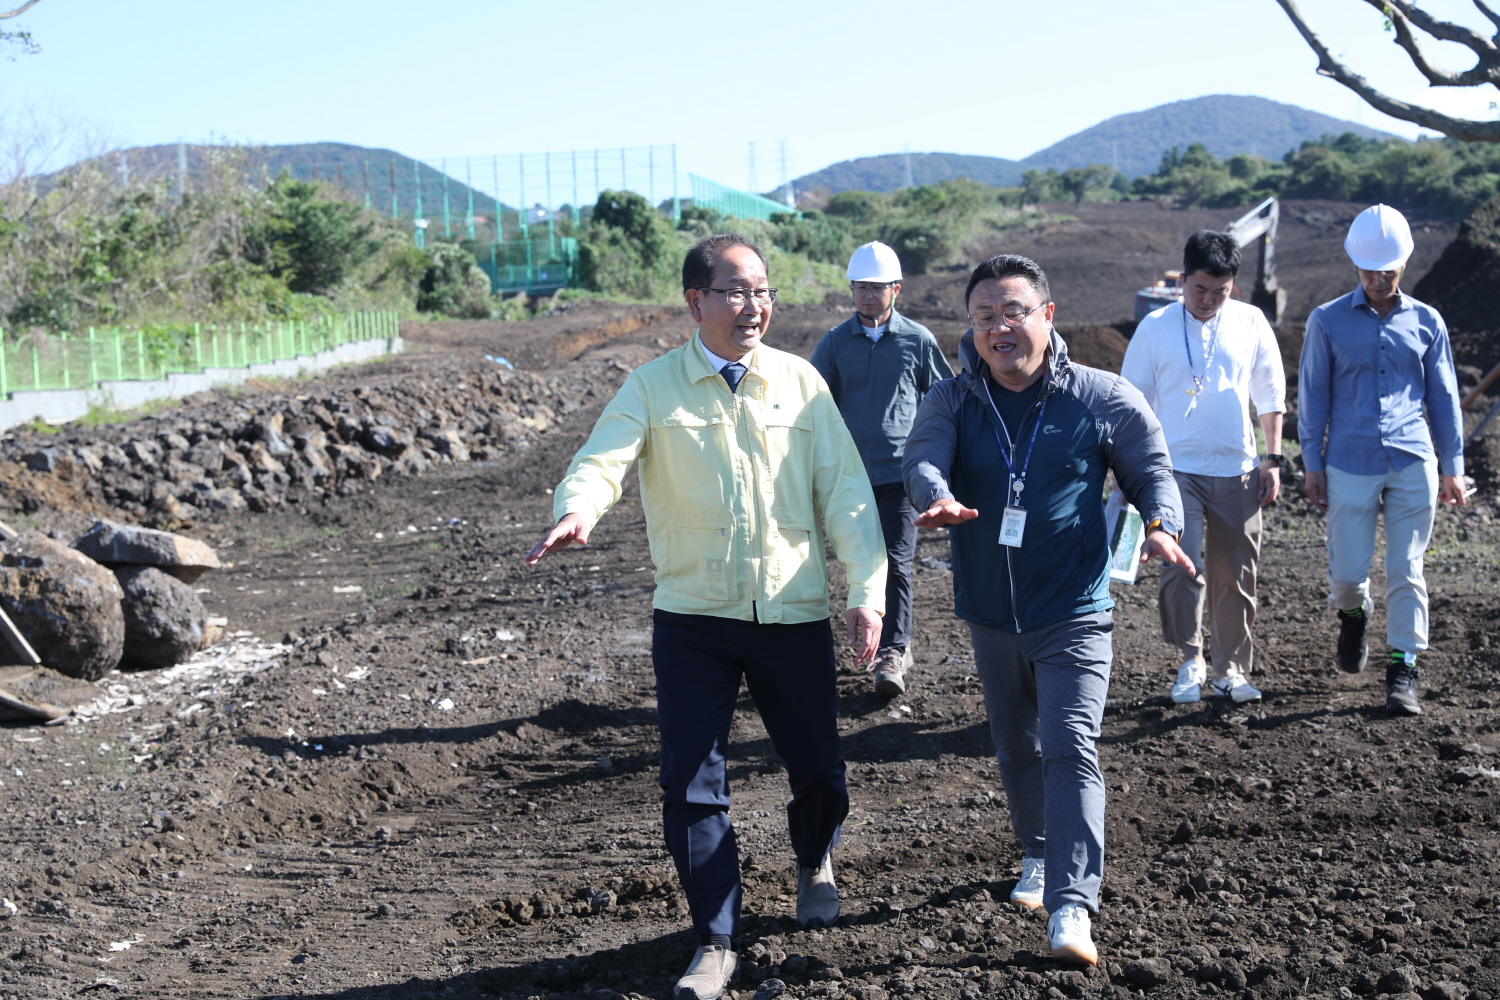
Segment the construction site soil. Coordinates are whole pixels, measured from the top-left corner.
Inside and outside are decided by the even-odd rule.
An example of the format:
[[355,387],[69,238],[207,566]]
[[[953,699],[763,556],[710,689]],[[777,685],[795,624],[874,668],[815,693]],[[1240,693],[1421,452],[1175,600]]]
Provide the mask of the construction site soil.
[[[108,675],[63,726],[4,725],[0,760],[7,832],[0,881],[0,1000],[106,995],[183,998],[666,997],[696,945],[660,834],[650,627],[652,572],[634,480],[588,545],[527,569],[520,559],[551,521],[549,493],[624,373],[692,334],[683,309],[589,304],[531,323],[407,324],[408,354],[296,383],[265,384],[187,401],[152,418],[213,429],[212,414],[322,399],[441,398],[449,387],[491,385],[496,354],[537,374],[522,407],[563,399],[523,433],[489,436],[484,459],[434,462],[419,475],[350,476],[320,493],[294,485],[267,511],[205,509],[179,529],[214,544],[226,567],[197,581],[210,613],[229,618],[226,637],[183,667]],[[907,696],[885,703],[843,652],[838,704],[853,807],[835,858],[845,915],[834,928],[800,931],[792,918],[796,878],[786,839],[786,776],[748,699],[734,721],[730,764],[746,889],[736,997],[1089,997],[1500,997],[1500,634],[1500,501],[1491,482],[1467,509],[1439,511],[1428,567],[1433,647],[1422,656],[1425,715],[1386,719],[1379,670],[1352,677],[1335,670],[1321,518],[1292,490],[1267,511],[1254,675],[1263,703],[1172,705],[1175,655],[1159,638],[1154,566],[1134,586],[1116,585],[1115,669],[1099,748],[1109,793],[1099,968],[1065,968],[1047,958],[1043,918],[1004,903],[1019,867],[966,632],[952,614],[946,538],[922,532],[916,577],[915,667]],[[1119,206],[1014,241],[1052,271],[1061,327],[1084,362],[1117,363],[1133,288],[1168,265],[1185,232],[1235,213],[1176,213]],[[102,512],[130,520],[74,468],[72,478],[0,460],[0,496],[14,521],[71,539]],[[768,342],[807,355],[822,332],[849,315],[836,307],[777,307]],[[1351,279],[1326,232],[1330,259],[1316,288],[1287,245],[1281,275],[1299,304],[1341,295]],[[905,300],[950,299],[957,272],[912,281]],[[1139,265],[1105,261],[1127,232],[1147,247]],[[962,324],[930,306],[927,322],[950,344]],[[71,428],[53,440],[113,440],[104,428]],[[835,607],[842,609],[842,571],[832,564]]]

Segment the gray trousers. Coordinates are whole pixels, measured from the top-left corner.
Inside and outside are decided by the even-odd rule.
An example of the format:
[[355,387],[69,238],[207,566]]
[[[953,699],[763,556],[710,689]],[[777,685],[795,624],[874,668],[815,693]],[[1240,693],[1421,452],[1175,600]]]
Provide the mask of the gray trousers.
[[1104,858],[1105,787],[1095,751],[1111,674],[1113,620],[1109,612],[1099,612],[1020,634],[973,623],[969,627],[1012,825],[1025,856],[1046,859],[1044,907],[1050,913],[1069,903],[1079,903],[1096,912]]
[[1378,515],[1384,514],[1387,641],[1397,651],[1416,653],[1429,648],[1428,594],[1424,572],[1424,554],[1432,532],[1437,501],[1438,477],[1436,460],[1430,458],[1381,475],[1355,475],[1329,466],[1326,470],[1328,504],[1327,529],[1330,591],[1328,605],[1336,609],[1371,608],[1368,574],[1375,547]]
[[1214,676],[1223,678],[1232,665],[1249,676],[1254,661],[1251,634],[1256,608],[1256,582],[1262,524],[1259,500],[1259,469],[1236,477],[1220,477],[1174,472],[1184,507],[1184,526],[1179,546],[1193,559],[1197,572],[1194,576],[1175,564],[1164,564],[1160,575],[1159,606],[1164,640],[1180,649],[1185,659],[1197,659],[1203,652],[1202,626],[1206,592],[1212,626],[1212,664]]

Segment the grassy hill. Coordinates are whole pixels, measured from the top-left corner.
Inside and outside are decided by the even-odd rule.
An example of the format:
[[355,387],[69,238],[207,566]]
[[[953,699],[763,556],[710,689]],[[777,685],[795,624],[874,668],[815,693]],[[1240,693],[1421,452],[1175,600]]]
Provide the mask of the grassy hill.
[[[297,179],[317,179],[340,185],[357,200],[368,191],[372,207],[383,212],[390,212],[393,176],[399,214],[407,217],[413,214],[418,183],[413,159],[392,150],[326,142],[284,145],[255,146],[159,145],[114,151],[98,159],[98,165],[118,176],[143,177],[163,176],[175,179],[179,173],[180,157],[185,157],[189,179],[205,171],[214,157],[230,157],[250,177],[276,176],[284,170]],[[422,163],[419,168],[424,216],[441,219],[444,175]],[[451,173],[448,179],[450,211],[456,221],[467,211],[467,186]],[[476,189],[474,195],[475,213],[494,213],[494,198]],[[50,178],[42,178],[44,188]]]
[[1352,132],[1364,138],[1389,139],[1394,135],[1295,106],[1245,95],[1211,95],[1162,105],[1143,111],[1115,116],[1022,159],[1021,168],[1074,168],[1099,163],[1110,165],[1131,177],[1157,170],[1163,154],[1175,146],[1183,149],[1197,141],[1221,159],[1243,152],[1274,160],[1299,147],[1302,140]]
[[1023,168],[1015,161],[993,157],[947,153],[899,153],[842,161],[793,181],[795,191],[812,191],[824,189],[831,194],[846,190],[859,190],[889,192],[906,186],[906,171],[909,158],[912,183],[918,186],[962,177],[999,187],[1013,186],[1019,183]]
[[[1390,139],[1394,135],[1298,107],[1251,96],[1212,95],[1162,105],[1145,111],[1115,116],[1017,161],[1003,158],[949,153],[910,153],[912,180],[917,186],[962,176],[996,186],[1016,186],[1024,170],[1054,168],[1061,170],[1099,163],[1114,166],[1131,178],[1159,168],[1163,154],[1175,146],[1185,149],[1190,143],[1201,142],[1220,159],[1244,152],[1276,160],[1308,139],[1351,132],[1365,138]],[[797,191],[825,190],[830,194],[845,190],[895,191],[905,185],[905,153],[846,160],[794,180]]]

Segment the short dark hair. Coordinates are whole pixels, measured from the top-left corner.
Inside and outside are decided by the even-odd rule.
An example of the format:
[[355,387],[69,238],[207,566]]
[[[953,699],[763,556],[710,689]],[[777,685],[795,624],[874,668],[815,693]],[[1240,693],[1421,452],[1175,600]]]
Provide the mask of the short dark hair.
[[720,256],[729,249],[736,246],[748,248],[758,256],[764,266],[767,262],[764,252],[754,241],[740,234],[731,232],[706,236],[698,240],[686,253],[682,269],[683,291],[710,286],[713,280],[713,270]]
[[1002,280],[1013,277],[1022,277],[1040,295],[1044,303],[1051,300],[1048,279],[1040,266],[1027,257],[1013,254],[1002,254],[990,258],[977,266],[970,277],[965,294],[965,309],[975,286],[982,281],[990,279]]
[[1237,275],[1241,259],[1239,246],[1235,238],[1228,233],[1210,230],[1201,230],[1190,237],[1185,245],[1183,271],[1185,277],[1195,271],[1202,271],[1210,276],[1218,278]]

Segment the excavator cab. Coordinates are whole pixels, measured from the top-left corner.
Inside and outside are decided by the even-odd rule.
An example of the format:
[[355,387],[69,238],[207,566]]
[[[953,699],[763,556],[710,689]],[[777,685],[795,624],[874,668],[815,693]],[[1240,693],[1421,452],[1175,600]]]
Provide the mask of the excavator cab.
[[[1285,308],[1286,292],[1279,287],[1275,272],[1275,243],[1279,219],[1279,203],[1275,197],[1269,197],[1231,224],[1225,231],[1235,238],[1242,250],[1258,240],[1261,250],[1257,262],[1254,282],[1249,301],[1264,312],[1272,327],[1278,327]],[[1164,279],[1136,292],[1135,317],[1138,322],[1154,310],[1181,300],[1184,274],[1180,271],[1167,271]],[[1246,276],[1243,265],[1239,277]]]

